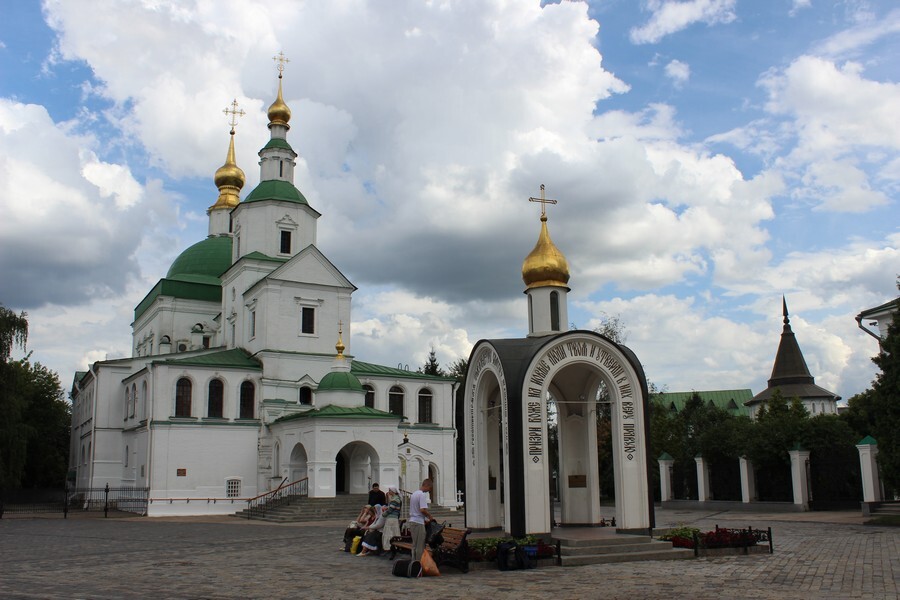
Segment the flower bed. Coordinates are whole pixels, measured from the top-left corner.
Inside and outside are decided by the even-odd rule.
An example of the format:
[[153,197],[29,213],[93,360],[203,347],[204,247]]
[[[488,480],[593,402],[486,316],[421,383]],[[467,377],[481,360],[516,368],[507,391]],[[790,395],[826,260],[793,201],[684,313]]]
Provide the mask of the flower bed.
[[[771,527],[765,530],[749,528],[745,529],[737,529],[721,528],[717,525],[713,531],[701,533],[699,529],[684,526],[669,530],[666,534],[659,536],[659,540],[667,540],[672,542],[673,547],[695,549],[695,555],[715,555],[723,553],[708,552],[712,550],[725,549],[738,549],[740,554],[746,554],[772,551],[771,536]],[[768,547],[760,546],[760,551],[755,549],[759,542],[768,542]],[[734,552],[724,552],[724,554],[734,554]],[[749,552],[750,547],[755,550]]]

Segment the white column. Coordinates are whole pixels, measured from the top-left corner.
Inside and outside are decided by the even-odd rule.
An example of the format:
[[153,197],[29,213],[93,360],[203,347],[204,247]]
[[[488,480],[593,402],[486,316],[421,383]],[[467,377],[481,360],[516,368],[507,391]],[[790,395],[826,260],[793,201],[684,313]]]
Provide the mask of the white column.
[[755,474],[753,466],[751,461],[744,457],[740,457],[739,461],[740,465],[740,470],[742,497],[742,503],[748,503],[757,500]]
[[661,494],[661,501],[665,502],[673,499],[673,495],[672,474],[674,465],[674,461],[672,457],[666,453],[663,453],[658,460],[659,467]]
[[810,456],[810,452],[798,446],[794,449],[789,451],[791,463],[794,505],[802,507],[804,511],[809,510],[808,499],[809,484],[807,474],[807,464]]
[[308,493],[310,497],[335,497],[336,493],[335,483],[336,469],[336,461],[310,461],[307,463],[308,483]]
[[859,453],[864,502],[881,502],[882,498],[880,481],[878,471],[877,461],[878,449],[876,441],[870,436],[866,436],[856,447]]
[[710,500],[710,488],[709,471],[708,466],[703,456],[697,456],[695,459],[697,467],[698,501],[703,502]]

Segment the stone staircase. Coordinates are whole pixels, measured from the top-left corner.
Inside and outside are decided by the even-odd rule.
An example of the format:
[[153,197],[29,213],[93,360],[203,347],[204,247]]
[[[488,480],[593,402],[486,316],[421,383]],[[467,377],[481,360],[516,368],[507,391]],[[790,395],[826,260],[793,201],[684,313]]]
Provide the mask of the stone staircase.
[[[368,494],[340,494],[333,498],[316,498],[300,497],[288,504],[268,509],[264,515],[252,517],[256,520],[285,523],[308,522],[331,520],[340,520],[349,522],[356,518],[361,508],[366,504]],[[436,506],[429,510],[439,522],[446,522],[456,527],[463,527],[465,515],[463,510],[452,511],[448,508]],[[241,518],[248,518],[246,509],[237,512],[234,516]],[[404,519],[408,513],[408,507],[404,507],[403,515]]]
[[672,548],[671,542],[664,542],[645,536],[623,534],[618,535],[612,534],[592,538],[584,535],[569,537],[557,534],[553,537],[560,542],[561,566],[579,566],[595,564],[630,562],[653,560],[665,560],[688,559],[694,557],[693,551],[681,548]]
[[882,501],[876,508],[870,509],[870,514],[873,516],[900,516],[900,501]]

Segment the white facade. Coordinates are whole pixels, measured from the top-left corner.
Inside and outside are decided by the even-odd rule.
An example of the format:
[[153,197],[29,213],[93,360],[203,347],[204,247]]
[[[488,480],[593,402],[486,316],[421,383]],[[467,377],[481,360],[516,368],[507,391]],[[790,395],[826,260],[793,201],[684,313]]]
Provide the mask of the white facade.
[[185,250],[169,271],[135,309],[132,358],[97,362],[74,378],[70,477],[78,487],[149,487],[149,515],[232,513],[245,507],[245,501],[287,482],[308,478],[310,497],[331,497],[340,493],[365,493],[374,482],[416,490],[424,476],[435,477],[434,503],[456,504],[455,381],[356,361],[351,354],[351,297],[356,288],[315,245],[318,214],[292,184],[295,154],[286,141],[286,124],[271,124],[272,140],[261,152],[261,184],[237,206],[214,205],[210,210],[210,237]]

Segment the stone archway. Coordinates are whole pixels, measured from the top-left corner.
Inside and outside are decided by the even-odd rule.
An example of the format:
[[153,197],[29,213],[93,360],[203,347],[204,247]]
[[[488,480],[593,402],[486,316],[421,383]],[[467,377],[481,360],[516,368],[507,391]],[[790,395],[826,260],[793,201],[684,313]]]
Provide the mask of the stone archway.
[[[564,520],[571,524],[599,524],[599,479],[596,448],[596,397],[601,385],[609,391],[612,428],[617,529],[622,530],[646,531],[653,526],[648,450],[646,381],[637,358],[631,351],[594,332],[574,331],[556,335],[510,340],[480,341],[473,350],[465,390],[467,525],[478,528],[502,527],[514,536],[550,533],[553,523],[550,482],[547,404],[551,395],[563,406],[559,462],[565,466],[561,479]],[[494,398],[501,412],[499,435],[492,435],[488,408]],[[502,477],[491,490],[492,464],[503,465]],[[502,506],[502,524],[496,509],[499,502]]]
[[308,458],[306,450],[302,443],[296,443],[292,449],[288,466],[288,475],[289,481],[293,482],[308,477]]
[[335,490],[340,493],[361,494],[367,493],[371,486],[372,482],[378,481],[380,470],[380,461],[377,451],[367,442],[355,441],[347,444],[340,449],[336,457],[336,471]]

